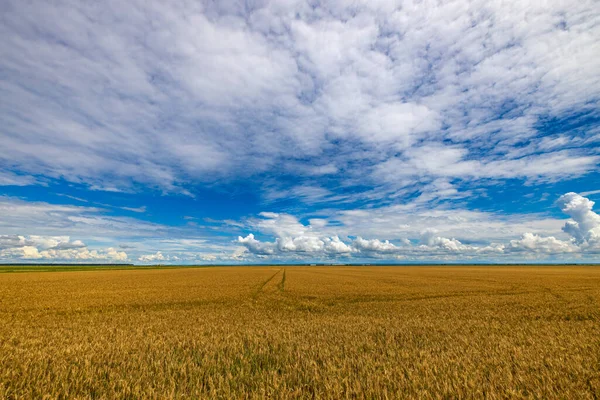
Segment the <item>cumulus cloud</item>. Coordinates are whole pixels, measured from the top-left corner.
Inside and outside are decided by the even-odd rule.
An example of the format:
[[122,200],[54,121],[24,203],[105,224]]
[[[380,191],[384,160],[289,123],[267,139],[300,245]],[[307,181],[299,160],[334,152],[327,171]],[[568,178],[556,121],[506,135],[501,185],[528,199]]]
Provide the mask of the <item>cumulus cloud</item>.
[[346,254],[350,253],[354,251],[353,247],[348,245],[341,240],[338,236],[334,236],[330,238],[328,237],[323,238],[323,249],[326,253],[331,254]]
[[401,239],[397,245],[387,240],[356,238],[343,240],[337,235],[327,236],[325,232],[327,228],[322,219],[312,219],[310,225],[303,225],[293,216],[274,213],[260,213],[264,219],[254,222],[258,229],[276,236],[274,242],[265,242],[257,240],[252,232],[245,237],[238,237],[237,243],[247,248],[250,253],[263,256],[273,256],[289,254],[303,254],[315,257],[333,257],[341,255],[371,257],[381,257],[408,254],[416,255],[423,254],[430,254],[437,251],[448,251],[452,252],[478,250],[478,248],[463,245],[457,240],[434,236],[434,231],[429,231],[424,234],[421,246],[413,246],[408,239]]
[[118,262],[126,261],[128,258],[126,253],[110,247],[105,250],[91,250],[86,247],[75,247],[77,248],[63,249],[50,249],[39,252],[39,257],[34,257],[37,258],[63,260],[76,260],[80,261],[89,260],[120,261]]
[[570,192],[560,197],[557,202],[562,212],[570,216],[572,220],[566,222],[562,230],[570,235],[580,244],[600,245],[600,216],[592,210],[594,202],[574,192]]
[[252,233],[251,233],[244,237],[239,236],[237,240],[239,244],[244,246],[250,251],[255,254],[264,255],[269,255],[274,254],[275,250],[275,244],[271,243],[264,243],[257,240]]
[[216,252],[205,252],[195,251],[190,248],[174,250],[157,251],[153,253],[144,253],[139,255],[136,259],[138,262],[146,264],[166,264],[170,265],[191,264],[198,264],[230,262],[240,261],[244,259],[245,248],[234,248],[228,247]]
[[544,253],[553,254],[570,253],[579,251],[579,248],[573,243],[566,241],[559,240],[554,237],[543,237],[531,233],[527,233],[517,240],[511,240],[507,250],[512,251],[523,252]]
[[138,259],[139,261],[146,262],[166,261],[170,261],[170,257],[166,256],[163,255],[162,252],[158,251],[157,252],[153,254],[149,254],[141,255]]
[[329,258],[341,255],[345,255],[360,258],[399,259],[405,258],[422,259],[431,259],[441,256],[468,257],[504,253],[504,246],[500,244],[493,244],[485,246],[477,246],[465,245],[455,239],[450,239],[438,236],[432,236],[423,241],[418,245],[413,245],[408,239],[398,240],[401,244],[397,245],[387,240],[357,238],[353,240],[349,239],[345,242],[337,237],[310,238],[311,246],[296,246],[295,243],[303,243],[307,242],[307,237],[293,238],[276,238],[275,242],[262,242],[255,239],[250,233],[246,238],[238,237],[238,243],[246,247],[251,254],[262,256],[281,256],[292,255],[297,256],[302,255],[317,258]]
[[352,246],[359,251],[362,252],[388,253],[395,253],[399,251],[399,247],[391,243],[387,240],[383,241],[383,242],[378,239],[366,240],[361,237],[357,237],[352,243]]
[[448,238],[437,236],[437,231],[434,229],[429,229],[422,234],[421,240],[422,244],[430,248],[437,248],[453,252],[465,251],[465,250],[469,249],[469,246],[465,246],[459,241],[453,238],[450,239]]
[[90,249],[80,240],[71,241],[69,236],[51,237],[37,236],[0,235],[0,260],[12,260],[16,259],[29,260],[79,261],[125,261],[129,258],[126,253],[115,249],[111,247],[104,249]]
[[0,235],[0,250],[19,247],[23,247],[34,243],[32,241],[28,240],[23,236],[17,235]]
[[[575,193],[567,193],[559,198],[557,202],[562,211],[574,219],[565,224],[563,230],[573,236],[569,241],[525,231],[519,239],[509,239],[503,242],[491,241],[474,244],[466,244],[455,238],[443,236],[436,228],[428,228],[421,232],[416,244],[406,238],[395,238],[396,243],[376,238],[366,239],[360,236],[352,239],[348,236],[342,241],[338,235],[328,236],[331,231],[348,229],[340,225],[328,226],[327,219],[310,219],[310,225],[304,225],[293,216],[267,212],[261,213],[262,219],[251,221],[252,225],[262,232],[275,236],[275,240],[271,242],[260,241],[251,233],[244,237],[239,236],[237,243],[243,246],[252,254],[263,256],[279,256],[305,254],[317,258],[326,258],[332,255],[345,254],[356,258],[419,259],[431,259],[441,257],[446,260],[455,259],[488,259],[502,256],[507,257],[523,255],[538,255],[547,256],[580,253],[585,254],[593,250],[597,243],[597,231],[600,226],[598,215],[592,211],[593,202]],[[465,223],[459,215],[453,221],[458,224]]]
[[[371,258],[391,260],[457,260],[478,259],[511,260],[511,257],[531,256],[550,257],[572,254],[585,256],[595,254],[598,248],[599,215],[593,211],[594,202],[576,193],[566,193],[555,202],[571,220],[552,220],[551,225],[540,224],[537,232],[524,230],[535,226],[541,222],[534,217],[529,224],[523,216],[518,220],[494,220],[491,214],[464,213],[442,208],[419,211],[419,200],[403,208],[391,208],[382,214],[382,209],[341,211],[328,217],[308,218],[308,224],[289,214],[265,212],[254,218],[235,224],[257,230],[261,235],[259,240],[253,233],[238,237],[234,244],[216,244],[204,239],[152,239],[136,243],[135,260],[148,263],[239,261],[253,256],[260,257],[333,260],[342,257],[358,260]],[[29,235],[0,235],[0,260],[126,261],[128,254],[113,247],[91,249],[84,241],[65,236]],[[404,214],[411,210],[411,219],[395,219],[392,210]],[[485,229],[503,231],[503,236],[485,235]],[[373,231],[387,236],[374,236]],[[160,247],[161,251],[146,252]]]
[[281,236],[276,238],[275,242],[262,242],[256,239],[252,233],[244,237],[238,237],[237,243],[245,247],[253,254],[266,255],[272,255],[282,253],[328,254],[333,254],[337,255],[351,253],[354,249],[345,243],[337,236],[331,237],[318,237],[317,235],[285,236]]
[[[108,254],[105,249],[111,247],[126,252],[128,259],[135,260],[141,255],[155,252],[159,249],[184,256],[191,262],[202,261],[197,255],[209,252],[224,258],[234,250],[229,237],[225,237],[221,241],[199,235],[197,228],[193,226],[173,227],[145,221],[136,218],[106,215],[110,212],[103,208],[53,204],[46,202],[27,201],[17,198],[0,196],[0,250],[14,247],[32,246],[40,250],[64,250],[81,249],[79,257],[84,257],[86,244],[102,241],[98,254],[87,255],[90,259],[96,256],[99,260],[106,253],[107,259],[112,258],[116,260],[124,258],[122,254]],[[63,256],[68,259],[78,257],[72,252],[44,254],[49,257]],[[23,257],[23,251],[12,251],[14,260]],[[4,258],[8,260],[8,252],[4,252]],[[59,235],[64,232],[71,236]]]

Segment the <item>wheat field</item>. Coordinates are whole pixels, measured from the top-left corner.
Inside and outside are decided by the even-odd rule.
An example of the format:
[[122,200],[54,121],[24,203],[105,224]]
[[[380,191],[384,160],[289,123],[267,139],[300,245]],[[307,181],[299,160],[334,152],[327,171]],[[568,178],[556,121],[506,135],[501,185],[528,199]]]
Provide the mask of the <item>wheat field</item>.
[[0,398],[54,399],[221,398],[327,398],[552,398],[595,399],[600,396],[600,267],[250,267],[181,268],[177,269],[0,273]]

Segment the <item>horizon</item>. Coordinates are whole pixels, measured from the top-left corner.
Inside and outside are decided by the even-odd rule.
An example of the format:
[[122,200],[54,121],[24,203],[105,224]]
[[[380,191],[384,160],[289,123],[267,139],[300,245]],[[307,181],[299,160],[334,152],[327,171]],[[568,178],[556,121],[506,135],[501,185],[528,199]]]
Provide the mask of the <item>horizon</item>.
[[533,262],[525,263],[521,262],[509,263],[466,263],[462,262],[448,263],[418,263],[414,262],[400,263],[273,263],[219,264],[166,264],[154,263],[150,264],[128,263],[85,263],[63,262],[59,263],[45,262],[40,263],[0,263],[0,268],[5,267],[42,267],[46,266],[67,267],[88,267],[103,266],[160,267],[178,268],[195,267],[271,267],[309,267],[313,266],[340,267],[360,267],[379,266],[384,267],[425,266],[446,266],[450,267],[473,266],[563,266],[583,266],[600,267],[600,263],[596,262],[549,263]]
[[395,2],[201,2],[56,3],[8,1],[2,8],[0,74],[0,263],[128,263],[140,265],[449,264],[495,265],[502,264],[589,264],[600,259],[600,106],[600,25],[595,1],[540,4],[534,2],[494,3],[476,2],[429,3]]

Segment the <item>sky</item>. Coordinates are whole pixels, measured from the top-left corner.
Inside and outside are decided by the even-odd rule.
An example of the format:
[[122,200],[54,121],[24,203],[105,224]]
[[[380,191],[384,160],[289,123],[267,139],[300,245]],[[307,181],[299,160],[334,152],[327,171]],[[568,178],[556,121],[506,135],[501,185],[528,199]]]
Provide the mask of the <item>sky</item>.
[[146,264],[370,263],[578,263],[600,261],[600,196],[600,8],[595,0],[574,1],[304,1],[53,1],[5,0],[0,8],[0,262],[98,262]]

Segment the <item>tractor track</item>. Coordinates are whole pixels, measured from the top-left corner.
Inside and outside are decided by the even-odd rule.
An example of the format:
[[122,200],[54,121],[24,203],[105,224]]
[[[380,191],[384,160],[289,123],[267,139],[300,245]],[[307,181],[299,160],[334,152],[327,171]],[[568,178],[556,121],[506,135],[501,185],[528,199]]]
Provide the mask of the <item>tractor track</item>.
[[265,281],[262,283],[260,285],[253,294],[252,297],[255,298],[260,294],[263,292],[264,287],[268,284],[283,270],[285,270],[282,268],[278,270],[275,273]]
[[284,292],[285,290],[286,273],[286,269],[284,267],[282,278],[280,282],[277,286],[280,292]]

